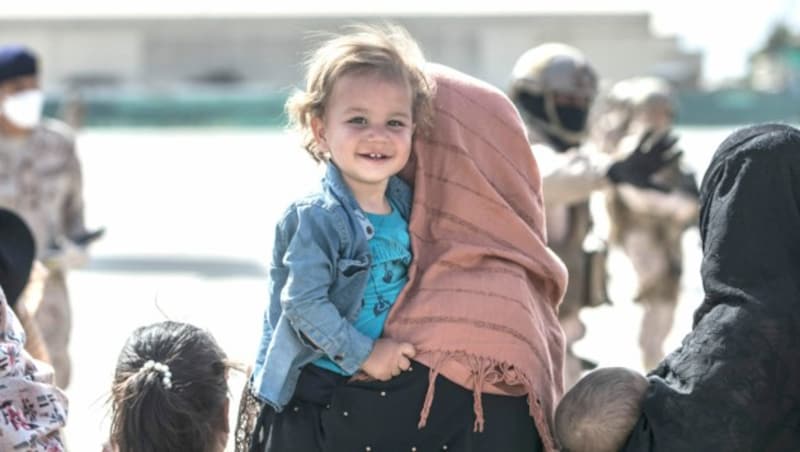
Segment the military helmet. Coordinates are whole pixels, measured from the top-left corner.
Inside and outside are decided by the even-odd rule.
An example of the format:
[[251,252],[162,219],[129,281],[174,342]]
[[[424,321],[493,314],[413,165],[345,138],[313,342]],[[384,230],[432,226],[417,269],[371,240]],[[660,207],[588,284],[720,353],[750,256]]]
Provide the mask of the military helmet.
[[645,76],[647,77],[636,77],[620,81],[613,86],[609,93],[609,99],[611,102],[629,105],[632,109],[639,110],[646,110],[660,108],[665,108],[673,111],[677,108],[674,90],[663,78]]
[[595,70],[581,52],[575,48],[561,43],[546,43],[528,50],[517,59],[512,72],[512,96],[520,91],[544,95],[552,93],[561,93],[585,97],[590,100],[594,99],[597,93],[597,76]]
[[645,130],[665,131],[672,127],[678,107],[675,93],[672,87],[666,80],[656,77],[645,76],[626,79],[616,83],[609,91],[606,102],[608,111],[613,110],[625,117],[625,128],[630,132],[641,132]]
[[[573,47],[559,43],[546,43],[528,50],[519,57],[513,69],[510,96],[519,106],[528,125],[549,137],[551,142],[560,150],[579,145],[586,135],[586,119],[589,109],[597,94],[597,77],[594,69],[581,52]],[[569,107],[558,106],[556,99],[557,94],[582,99],[585,105],[568,115]]]

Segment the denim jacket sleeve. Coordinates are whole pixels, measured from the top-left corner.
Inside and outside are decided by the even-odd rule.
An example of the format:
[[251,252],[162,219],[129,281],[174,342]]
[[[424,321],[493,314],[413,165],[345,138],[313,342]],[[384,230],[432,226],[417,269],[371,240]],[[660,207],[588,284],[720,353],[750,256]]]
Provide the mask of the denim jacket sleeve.
[[336,259],[340,252],[341,231],[344,224],[338,224],[334,213],[314,204],[295,211],[296,226],[288,237],[282,263],[288,270],[287,280],[280,294],[280,302],[285,315],[301,339],[321,350],[347,372],[356,373],[371,351],[375,341],[360,332],[346,319],[329,298],[328,294],[338,271]]

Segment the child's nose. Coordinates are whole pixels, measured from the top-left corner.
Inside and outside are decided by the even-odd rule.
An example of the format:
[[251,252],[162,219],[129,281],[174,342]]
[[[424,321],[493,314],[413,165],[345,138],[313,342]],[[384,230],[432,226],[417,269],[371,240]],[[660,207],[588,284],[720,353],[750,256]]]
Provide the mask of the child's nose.
[[374,125],[369,128],[368,135],[368,139],[372,141],[384,141],[388,139],[388,130],[386,126],[382,125]]

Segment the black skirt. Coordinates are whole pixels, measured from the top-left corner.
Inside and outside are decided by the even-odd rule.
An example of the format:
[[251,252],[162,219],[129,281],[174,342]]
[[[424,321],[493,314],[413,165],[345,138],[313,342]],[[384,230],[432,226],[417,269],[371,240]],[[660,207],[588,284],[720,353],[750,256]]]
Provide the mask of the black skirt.
[[482,394],[482,400],[485,422],[483,432],[474,432],[473,393],[441,376],[437,377],[434,397],[426,427],[417,428],[428,385],[428,368],[415,362],[412,369],[386,382],[347,382],[347,378],[310,365],[303,370],[295,395],[285,409],[278,414],[266,404],[261,416],[251,451],[256,452],[385,452],[482,451],[491,452],[542,451],[543,447],[528,408],[527,398]]

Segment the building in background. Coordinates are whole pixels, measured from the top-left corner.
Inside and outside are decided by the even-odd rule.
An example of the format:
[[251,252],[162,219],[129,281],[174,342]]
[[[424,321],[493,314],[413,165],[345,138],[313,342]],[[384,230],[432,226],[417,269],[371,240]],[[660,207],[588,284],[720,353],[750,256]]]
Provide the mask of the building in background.
[[776,23],[763,47],[750,56],[747,78],[733,79],[711,91],[685,90],[679,94],[680,110],[677,118],[684,124],[711,125],[746,124],[773,121],[800,123],[800,36],[792,32],[786,23]]
[[792,33],[786,24],[777,24],[773,29],[764,47],[750,57],[749,84],[753,89],[771,93],[800,95],[800,36]]
[[313,45],[313,31],[334,31],[349,23],[388,20],[404,25],[420,43],[429,60],[444,63],[488,81],[502,89],[506,88],[514,61],[526,49],[546,41],[559,41],[581,48],[593,62],[602,76],[610,82],[636,75],[660,75],[685,88],[696,88],[701,77],[701,55],[682,51],[673,37],[660,37],[652,35],[648,13],[521,13],[505,12],[465,15],[459,12],[422,15],[364,16],[321,16],[273,14],[263,10],[250,14],[233,13],[202,16],[151,13],[134,17],[102,15],[92,17],[66,14],[47,18],[0,17],[0,42],[21,42],[35,49],[47,63],[43,74],[46,88],[55,92],[65,92],[73,86],[93,86],[144,89],[148,91],[202,85],[253,85],[271,90],[282,90],[300,83],[304,53]]

